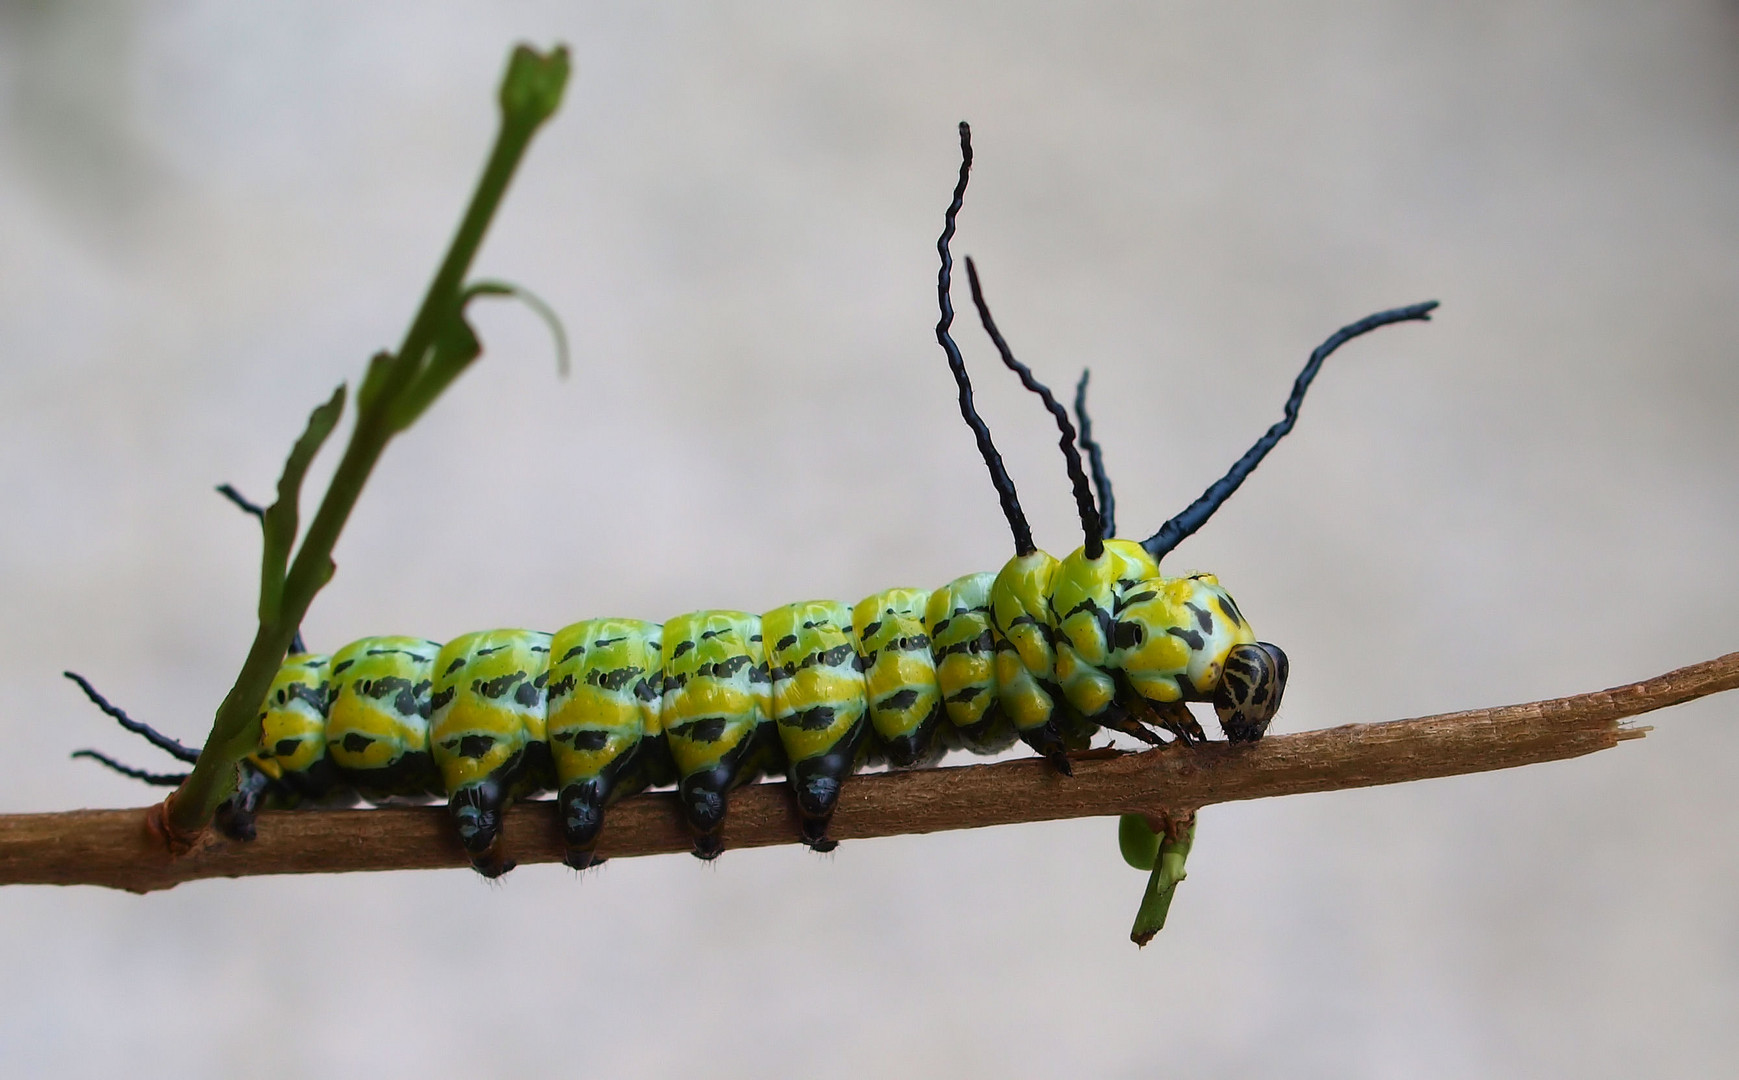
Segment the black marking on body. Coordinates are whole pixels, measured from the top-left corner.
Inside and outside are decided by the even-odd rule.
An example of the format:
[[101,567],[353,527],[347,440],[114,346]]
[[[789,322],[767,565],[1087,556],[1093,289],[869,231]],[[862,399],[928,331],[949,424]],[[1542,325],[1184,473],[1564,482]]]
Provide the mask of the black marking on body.
[[1114,604],[1113,609],[1115,613],[1120,613],[1128,607],[1154,599],[1157,595],[1157,591],[1150,589],[1138,593],[1114,598]]
[[467,661],[465,657],[461,656],[454,659],[443,673],[444,676],[449,676],[463,668]]
[[372,737],[356,732],[347,732],[342,742],[343,749],[352,753],[362,753],[375,741]]
[[968,686],[945,698],[946,703],[969,704],[983,694],[987,693],[990,688],[983,686]]
[[807,731],[820,731],[829,729],[837,722],[838,716],[836,709],[830,705],[818,705],[805,709],[799,710],[783,721],[784,725]]
[[643,674],[646,669],[636,666],[629,666],[608,671],[588,671],[588,682],[609,691],[618,692],[631,681]]
[[448,705],[453,699],[456,693],[456,687],[451,686],[433,694],[429,700],[429,707],[431,712],[438,711]]
[[910,709],[916,702],[919,695],[917,690],[908,687],[889,693],[875,703],[877,709],[896,710]]
[[336,677],[353,665],[355,661],[351,659],[347,659],[334,665],[332,669],[332,675]]
[[861,637],[866,640],[872,637],[878,632],[882,625],[882,620],[876,620],[866,625],[861,632]]
[[541,687],[535,682],[528,682],[520,685],[514,693],[514,700],[523,707],[529,709],[536,707],[542,699]]
[[576,644],[569,649],[563,656],[556,661],[558,665],[566,662],[582,654],[587,650],[585,644]]
[[600,751],[607,747],[611,732],[592,729],[584,729],[561,732],[553,737],[558,741],[570,743],[576,751]]
[[506,695],[518,683],[526,678],[526,672],[518,671],[505,674],[489,679],[473,679],[472,684],[472,691],[488,699],[498,699]]
[[[548,697],[552,702],[574,691],[577,685],[576,675],[570,671],[565,677],[548,686]],[[591,673],[588,673],[589,682]]]
[[691,639],[685,639],[678,643],[672,654],[672,659],[678,658],[696,647],[696,642]]
[[279,739],[274,745],[273,750],[275,756],[284,757],[291,756],[300,748],[301,740],[296,738]]
[[716,742],[722,737],[730,722],[728,717],[705,717],[679,724],[669,729],[669,733],[678,737],[696,742],[711,743]]
[[1193,652],[1203,650],[1205,643],[1204,639],[1199,632],[1176,627],[1167,627],[1167,633],[1184,641]]
[[1195,615],[1197,623],[1204,634],[1209,634],[1213,632],[1213,623],[1211,614],[1205,609],[1192,602],[1186,601],[1185,606]]
[[716,678],[721,680],[733,678],[736,673],[753,664],[753,658],[745,654],[738,654],[718,662],[702,664],[696,672],[699,676]]
[[797,643],[797,637],[791,633],[780,638],[774,646],[775,651],[782,651],[793,646]]
[[[457,752],[459,756],[476,759],[481,759],[489,753],[496,741],[495,736],[483,734],[469,734],[461,737],[457,742]],[[452,739],[446,745],[451,749]]]

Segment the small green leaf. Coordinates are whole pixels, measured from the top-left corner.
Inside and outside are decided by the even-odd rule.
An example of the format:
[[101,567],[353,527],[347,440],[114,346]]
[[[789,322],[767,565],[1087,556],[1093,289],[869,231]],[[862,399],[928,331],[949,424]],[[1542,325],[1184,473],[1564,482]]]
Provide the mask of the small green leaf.
[[565,46],[558,45],[547,54],[540,54],[529,45],[521,44],[514,49],[500,88],[499,99],[505,122],[509,124],[523,124],[535,127],[549,118],[559,107],[570,71],[569,55]]
[[1132,868],[1143,871],[1152,870],[1160,848],[1160,837],[1148,824],[1144,816],[1139,814],[1125,814],[1120,817],[1118,841],[1123,858]]
[[299,493],[307,469],[342,415],[347,391],[345,384],[340,384],[330,399],[312,411],[304,431],[290,451],[278,484],[278,498],[265,512],[262,524],[264,536],[259,616],[263,625],[271,625],[278,616],[288,561],[299,527]]
[[551,333],[557,352],[557,373],[565,379],[570,369],[570,352],[568,340],[560,318],[550,305],[528,289],[515,283],[492,280],[472,282],[462,293],[459,302],[461,311],[476,297],[505,297],[519,300],[544,322]]

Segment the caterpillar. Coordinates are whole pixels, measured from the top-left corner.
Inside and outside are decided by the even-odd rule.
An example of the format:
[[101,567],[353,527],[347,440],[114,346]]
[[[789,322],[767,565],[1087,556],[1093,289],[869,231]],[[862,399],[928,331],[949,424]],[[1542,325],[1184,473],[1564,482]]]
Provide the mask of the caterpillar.
[[[998,571],[967,574],[935,589],[892,588],[850,604],[827,600],[791,603],[760,614],[704,609],[657,623],[625,618],[588,619],[550,633],[508,629],[470,633],[445,643],[406,637],[368,637],[319,655],[294,642],[260,709],[261,736],[236,793],[219,812],[219,827],[245,840],[261,808],[444,799],[474,869],[492,878],[511,868],[501,836],[502,813],[515,800],[554,790],[570,867],[591,867],[610,805],[631,792],[674,784],[697,857],[717,857],[731,790],[766,775],[788,777],[804,843],[820,852],[836,846],[827,828],[845,781],[868,761],[905,769],[933,764],[951,748],[993,754],[1021,740],[1066,776],[1070,753],[1104,730],[1152,744],[1206,739],[1187,703],[1211,703],[1227,740],[1259,740],[1281,705],[1289,664],[1280,647],[1259,640],[1232,597],[1211,573],[1164,577],[1159,561],[1210,518],[1295,424],[1302,399],[1328,355],[1353,338],[1390,323],[1428,319],[1435,301],[1380,312],[1339,330],[1314,351],[1293,385],[1281,419],[1192,504],[1142,542],[1116,538],[1112,487],[1085,408],[1089,374],[1081,373],[1071,414],[1014,354],[994,322],[972,259],[965,261],[974,306],[1003,363],[1054,417],[1081,524],[1083,544],[1061,560],[1037,548],[1006,468],[976,407],[964,359],[952,335],[952,243],[972,164],[970,128],[960,123],[960,171],[939,240],[937,337],[956,381],[961,415],[971,430],[1012,534],[1014,554]],[[186,763],[198,754],[110,705],[87,681],[69,672],[94,702],[126,727]],[[186,776],[136,770],[91,749],[76,752],[147,783],[177,786]],[[250,513],[262,513],[227,485],[219,490]]]

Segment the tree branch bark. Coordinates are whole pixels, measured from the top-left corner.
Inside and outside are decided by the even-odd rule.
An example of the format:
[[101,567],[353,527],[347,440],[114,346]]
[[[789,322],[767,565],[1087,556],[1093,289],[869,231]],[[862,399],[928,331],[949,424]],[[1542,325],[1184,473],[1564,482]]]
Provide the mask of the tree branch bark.
[[[861,776],[846,785],[829,833],[842,840],[921,833],[1032,821],[1136,813],[1165,818],[1215,803],[1412,781],[1577,757],[1641,736],[1649,729],[1620,725],[1628,717],[1739,687],[1739,652],[1636,683],[1568,698],[1271,737],[1253,744],[1163,748],[1137,753],[1098,751],[1075,755],[1075,776],[1062,778],[1039,759]],[[191,853],[173,857],[147,826],[147,809],[97,810],[0,816],[0,884],[92,884],[144,893],[207,877],[462,867],[468,864],[442,806],[272,813],[260,815],[257,840],[243,845],[208,831]],[[671,792],[632,796],[611,809],[598,854],[619,857],[686,851],[691,844]],[[785,783],[767,783],[735,791],[724,834],[727,850],[797,842],[798,824]],[[564,850],[553,802],[536,801],[515,806],[505,822],[509,856],[521,863],[559,862]]]

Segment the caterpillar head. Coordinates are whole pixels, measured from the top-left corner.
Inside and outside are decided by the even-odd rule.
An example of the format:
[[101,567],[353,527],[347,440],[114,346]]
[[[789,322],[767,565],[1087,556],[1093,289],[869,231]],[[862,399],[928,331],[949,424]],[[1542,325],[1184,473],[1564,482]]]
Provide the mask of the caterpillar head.
[[1221,676],[1214,693],[1214,704],[1221,726],[1230,742],[1252,742],[1261,738],[1279,708],[1289,669],[1287,657],[1280,648],[1269,642],[1235,645],[1227,655]]

